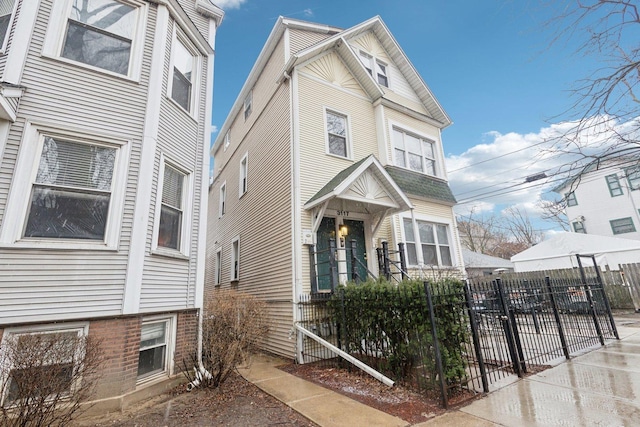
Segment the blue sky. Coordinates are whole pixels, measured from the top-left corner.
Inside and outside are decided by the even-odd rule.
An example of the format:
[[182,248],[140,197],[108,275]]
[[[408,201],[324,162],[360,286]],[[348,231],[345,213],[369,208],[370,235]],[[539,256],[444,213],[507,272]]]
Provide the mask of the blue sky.
[[[450,183],[459,200],[471,200],[458,208],[461,212],[472,207],[477,211],[498,212],[510,205],[516,205],[537,216],[535,202],[552,184],[489,197],[473,195],[494,192],[498,188],[520,182],[524,177],[545,170],[557,160],[540,151],[540,141],[557,127],[563,113],[571,104],[570,92],[578,79],[586,77],[594,65],[589,59],[575,54],[575,47],[570,42],[550,45],[555,29],[546,25],[554,11],[535,2],[498,0],[468,1],[399,0],[395,1],[275,0],[221,0],[216,3],[226,11],[225,19],[218,31],[216,47],[213,124],[220,128],[243,83],[278,17],[283,16],[348,28],[379,14],[454,123],[443,132],[443,144],[449,170],[467,168],[449,174]],[[490,162],[485,160],[513,151],[517,153]],[[540,224],[540,228],[551,228],[551,224]],[[482,165],[468,166],[483,160]]]

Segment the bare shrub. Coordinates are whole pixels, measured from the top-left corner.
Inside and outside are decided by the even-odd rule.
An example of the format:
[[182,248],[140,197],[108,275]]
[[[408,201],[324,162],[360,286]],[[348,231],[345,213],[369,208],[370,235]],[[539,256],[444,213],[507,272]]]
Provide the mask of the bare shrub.
[[203,338],[202,360],[204,367],[211,375],[204,378],[203,385],[214,388],[220,386],[234,369],[245,361],[248,354],[257,348],[257,343],[267,335],[269,329],[267,323],[266,304],[251,295],[231,290],[222,290],[215,293],[214,298],[205,305],[203,321]]
[[52,333],[33,333],[5,336],[0,353],[0,425],[10,427],[63,426],[68,424],[86,408],[81,404],[90,398],[95,388],[102,359],[99,341],[91,337],[79,337],[76,332],[66,332]]

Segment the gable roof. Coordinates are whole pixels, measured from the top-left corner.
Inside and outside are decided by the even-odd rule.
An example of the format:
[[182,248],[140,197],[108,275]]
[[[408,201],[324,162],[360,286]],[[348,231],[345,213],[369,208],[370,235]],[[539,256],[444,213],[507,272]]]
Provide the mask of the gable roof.
[[277,21],[250,72],[211,148],[211,155],[215,152],[223,142],[224,136],[228,130],[232,120],[242,108],[244,100],[255,84],[260,74],[278,43],[287,28],[295,28],[329,34],[326,39],[307,48],[301,50],[290,56],[284,67],[280,82],[297,66],[329,50],[335,50],[341,57],[372,100],[376,100],[384,97],[384,90],[367,71],[356,54],[347,41],[368,31],[372,31],[380,41],[392,60],[404,75],[407,81],[429,113],[434,124],[442,129],[450,125],[452,121],[438,102],[429,88],[398,44],[393,36],[379,16],[374,17],[346,30],[336,27],[283,17],[281,16]]
[[309,209],[313,208],[330,199],[339,197],[347,192],[355,181],[363,175],[366,171],[371,170],[383,186],[388,195],[392,197],[397,206],[394,211],[404,211],[412,208],[411,202],[394,181],[387,173],[377,158],[371,154],[338,173],[313,196],[305,203],[304,208]]
[[431,91],[410,61],[380,17],[376,16],[362,23],[329,37],[321,42],[300,51],[291,56],[285,67],[285,72],[290,73],[294,67],[328,50],[335,49],[339,54],[373,100],[384,96],[384,90],[366,70],[356,53],[347,41],[369,31],[373,32],[380,41],[383,47],[400,70],[431,116],[441,129],[449,126],[452,122]]

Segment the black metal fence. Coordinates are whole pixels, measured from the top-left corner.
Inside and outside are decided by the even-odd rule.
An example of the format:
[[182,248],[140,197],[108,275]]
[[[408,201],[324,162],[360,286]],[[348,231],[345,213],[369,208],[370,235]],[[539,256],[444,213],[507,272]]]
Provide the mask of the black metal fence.
[[[607,339],[617,339],[618,335],[601,279],[597,274],[588,275],[582,268],[580,274],[527,278],[522,275],[509,275],[464,283],[447,281],[419,286],[386,286],[382,292],[371,293],[351,291],[339,286],[335,293],[310,296],[299,304],[301,325],[328,342],[397,381],[429,393],[438,392],[445,408],[451,398],[489,391],[491,384],[510,376],[521,376],[538,371],[593,346],[603,345]],[[339,363],[336,353],[308,338],[304,338],[302,351],[305,362]]]

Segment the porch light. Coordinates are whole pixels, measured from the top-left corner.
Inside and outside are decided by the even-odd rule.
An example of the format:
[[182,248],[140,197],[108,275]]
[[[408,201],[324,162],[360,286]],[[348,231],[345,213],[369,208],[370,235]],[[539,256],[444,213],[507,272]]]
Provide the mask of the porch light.
[[348,229],[346,225],[342,224],[341,223],[339,230],[341,238],[347,235],[348,235]]

